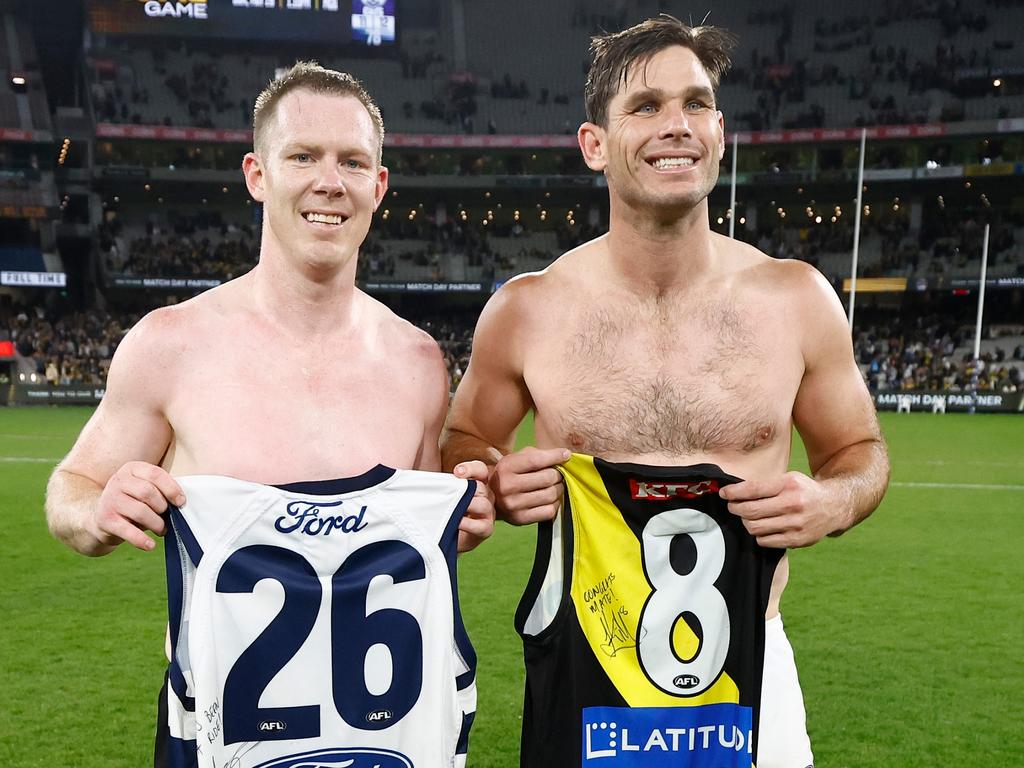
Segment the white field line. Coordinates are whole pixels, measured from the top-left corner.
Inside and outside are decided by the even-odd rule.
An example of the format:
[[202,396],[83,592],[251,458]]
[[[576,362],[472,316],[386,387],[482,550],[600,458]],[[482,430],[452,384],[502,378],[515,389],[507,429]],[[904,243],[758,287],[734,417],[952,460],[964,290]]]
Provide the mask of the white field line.
[[950,489],[965,490],[985,490],[1008,491],[1024,491],[1024,485],[1012,484],[983,484],[961,483],[941,483],[919,482],[897,482],[890,482],[890,487],[903,488]]
[[1020,468],[1024,471],[1024,462],[1018,461],[1004,461],[972,460],[968,459],[962,460],[952,460],[935,459],[931,460],[899,459],[898,464],[903,465],[952,466],[961,466],[965,465],[982,466],[1005,468]]
[[39,463],[56,464],[62,459],[58,458],[28,457],[21,457],[15,456],[13,457],[0,457],[0,463]]

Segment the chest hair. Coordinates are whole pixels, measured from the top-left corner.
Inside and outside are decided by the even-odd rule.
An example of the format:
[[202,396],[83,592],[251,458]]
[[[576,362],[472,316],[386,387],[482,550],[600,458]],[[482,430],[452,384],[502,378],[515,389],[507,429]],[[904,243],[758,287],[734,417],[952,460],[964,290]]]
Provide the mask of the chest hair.
[[769,356],[752,323],[728,302],[691,302],[687,307],[652,301],[631,312],[600,309],[583,314],[567,339],[562,370],[562,404],[556,420],[569,447],[596,455],[648,453],[679,456],[727,450],[751,451],[774,437],[776,428],[769,398],[759,378],[771,375]]

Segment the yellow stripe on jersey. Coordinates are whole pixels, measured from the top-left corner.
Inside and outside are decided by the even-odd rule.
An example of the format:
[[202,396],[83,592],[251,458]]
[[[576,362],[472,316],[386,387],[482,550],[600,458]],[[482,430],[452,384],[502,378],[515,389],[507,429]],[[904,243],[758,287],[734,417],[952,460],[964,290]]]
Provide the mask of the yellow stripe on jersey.
[[[739,691],[734,681],[724,671],[714,684],[696,696],[673,696],[655,685],[643,671],[637,654],[638,625],[642,610],[653,590],[644,572],[641,544],[610,498],[592,457],[574,453],[560,468],[570,502],[574,541],[573,552],[571,595],[579,623],[593,652],[610,680],[631,707],[692,706],[714,703],[739,703]],[[669,628],[672,650],[680,661],[686,662],[698,654],[699,640],[680,614]]]

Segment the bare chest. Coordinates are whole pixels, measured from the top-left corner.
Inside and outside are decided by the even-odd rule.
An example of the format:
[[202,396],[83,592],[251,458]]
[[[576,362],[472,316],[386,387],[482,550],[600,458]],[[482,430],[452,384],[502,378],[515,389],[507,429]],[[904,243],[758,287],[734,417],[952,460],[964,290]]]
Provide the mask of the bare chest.
[[185,375],[168,415],[175,435],[168,461],[172,474],[221,474],[258,482],[275,483],[334,478],[359,474],[379,463],[399,467],[414,466],[426,426],[415,418],[424,411],[398,370],[384,363],[375,366],[371,361],[334,358],[325,350],[321,358],[301,361],[227,352],[220,355],[201,356]]
[[786,337],[782,326],[769,318],[755,318],[728,303],[709,302],[689,307],[655,307],[629,313],[606,309],[573,314],[527,372],[537,412],[538,431],[556,443],[584,453],[622,460],[656,457],[675,460],[753,453],[783,443],[788,450],[790,415],[802,372],[802,361],[795,343]]

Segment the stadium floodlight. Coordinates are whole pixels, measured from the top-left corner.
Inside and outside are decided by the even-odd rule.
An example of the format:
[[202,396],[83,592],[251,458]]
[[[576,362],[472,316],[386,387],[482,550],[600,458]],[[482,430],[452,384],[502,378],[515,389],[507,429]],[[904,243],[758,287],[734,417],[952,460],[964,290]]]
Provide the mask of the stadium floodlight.
[[16,74],[12,74],[10,78],[10,85],[12,90],[17,93],[27,93],[27,80],[24,75]]

